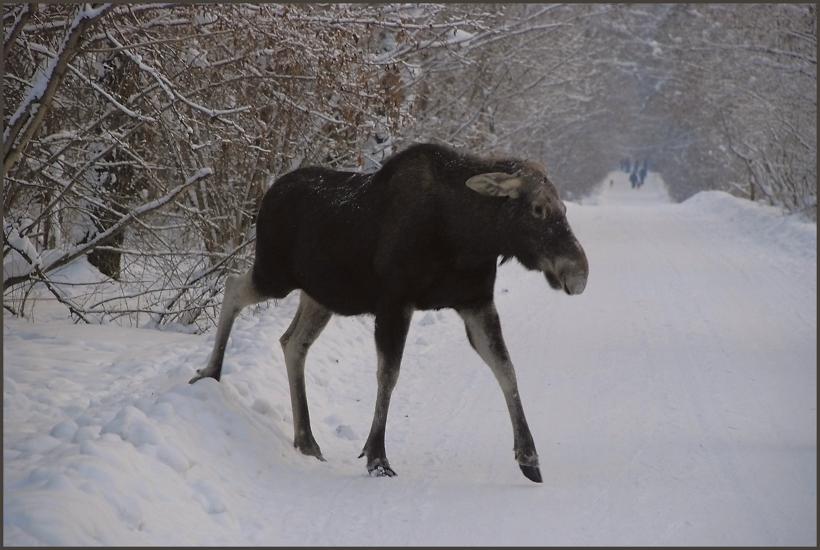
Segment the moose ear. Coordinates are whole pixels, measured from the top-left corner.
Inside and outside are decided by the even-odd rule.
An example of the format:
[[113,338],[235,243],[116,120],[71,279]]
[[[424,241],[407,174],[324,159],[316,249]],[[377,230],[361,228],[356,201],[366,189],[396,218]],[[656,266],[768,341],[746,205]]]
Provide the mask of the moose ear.
[[468,187],[481,194],[489,196],[502,196],[514,198],[519,197],[522,181],[516,174],[500,173],[485,173],[471,177],[465,182]]

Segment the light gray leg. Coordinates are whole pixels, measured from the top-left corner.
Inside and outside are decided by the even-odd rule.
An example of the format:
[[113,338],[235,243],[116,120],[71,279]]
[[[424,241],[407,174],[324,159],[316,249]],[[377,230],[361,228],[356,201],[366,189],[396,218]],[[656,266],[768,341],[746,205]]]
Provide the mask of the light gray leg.
[[304,374],[306,356],[310,347],[328,323],[332,313],[304,292],[302,292],[296,315],[289,327],[280,339],[284,353],[290,391],[294,429],[294,446],[304,454],[324,460],[312,433],[306,396]]
[[516,375],[505,344],[501,330],[500,321],[494,303],[490,302],[478,308],[459,310],[458,314],[463,318],[470,343],[484,361],[489,366],[502,389],[513,427],[515,458],[525,476],[532,481],[542,482],[536,449],[524,413],[518,392]]
[[227,343],[235,318],[244,307],[260,302],[266,299],[257,292],[252,281],[252,271],[248,272],[240,276],[227,276],[223,301],[218,323],[217,333],[215,338],[214,347],[206,367],[197,370],[197,374],[188,383],[193,383],[200,379],[208,377],[220,380],[223,360]]

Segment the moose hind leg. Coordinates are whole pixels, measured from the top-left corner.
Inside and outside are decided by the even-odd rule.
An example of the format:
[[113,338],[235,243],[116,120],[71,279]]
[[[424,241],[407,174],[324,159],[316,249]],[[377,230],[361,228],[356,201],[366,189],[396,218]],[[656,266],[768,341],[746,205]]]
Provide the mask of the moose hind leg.
[[525,417],[518,390],[515,372],[506,347],[501,330],[500,321],[494,304],[491,302],[479,308],[459,310],[459,314],[463,318],[469,342],[492,371],[503,392],[513,426],[515,457],[523,474],[532,481],[540,483],[542,479],[539,467],[538,458],[533,439]]
[[398,378],[401,359],[411,316],[413,310],[401,310],[387,315],[377,315],[375,334],[378,353],[377,379],[378,387],[374,415],[369,435],[359,458],[366,456],[368,473],[377,476],[396,476],[395,471],[390,467],[385,450],[385,430],[390,398]]
[[227,276],[224,295],[213,349],[206,367],[197,370],[197,374],[188,382],[192,384],[203,378],[210,377],[220,381],[223,360],[227,343],[234,321],[241,310],[245,307],[265,300],[266,298],[258,292],[252,280],[252,271],[248,272],[240,276]]
[[313,436],[311,428],[304,379],[305,360],[308,350],[327,324],[331,316],[331,312],[302,291],[297,312],[289,327],[280,339],[284,353],[291,399],[294,429],[294,446],[304,454],[312,456],[324,461],[321,451]]

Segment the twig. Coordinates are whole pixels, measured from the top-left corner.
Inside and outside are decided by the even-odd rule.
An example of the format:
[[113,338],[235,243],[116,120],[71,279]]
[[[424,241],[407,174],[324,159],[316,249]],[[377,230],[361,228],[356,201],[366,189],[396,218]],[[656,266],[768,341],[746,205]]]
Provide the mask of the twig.
[[[108,242],[141,216],[158,209],[164,206],[193,184],[209,176],[214,172],[209,168],[202,168],[182,184],[174,188],[164,196],[141,206],[131,211],[105,231],[99,234],[89,241],[72,249],[53,261],[43,268],[43,272],[49,272],[68,263],[96,247]],[[31,271],[27,274],[12,277],[5,281],[5,287],[8,288],[30,279]]]

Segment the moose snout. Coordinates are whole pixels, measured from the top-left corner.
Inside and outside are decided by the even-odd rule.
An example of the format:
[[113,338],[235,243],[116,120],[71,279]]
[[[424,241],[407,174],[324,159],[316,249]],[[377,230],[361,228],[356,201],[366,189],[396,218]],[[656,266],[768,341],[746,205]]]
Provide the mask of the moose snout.
[[585,289],[587,283],[588,273],[588,265],[584,256],[573,258],[559,258],[554,264],[554,270],[552,274],[557,285],[552,283],[549,271],[545,270],[545,274],[553,287],[558,290],[562,290],[569,295],[577,295],[582,293]]
[[587,282],[589,271],[588,262],[584,250],[576,240],[576,250],[570,261],[565,263],[563,267],[563,272],[559,272],[565,292],[570,295],[577,295],[582,293],[585,289]]
[[585,290],[587,282],[589,269],[587,260],[584,251],[578,244],[572,254],[565,256],[561,256],[553,260],[543,260],[541,264],[541,269],[551,287],[557,290],[562,290],[569,295],[576,295],[580,294]]
[[575,295],[580,294],[585,290],[587,279],[587,273],[578,273],[567,276],[563,280],[563,287],[566,293],[570,295]]

